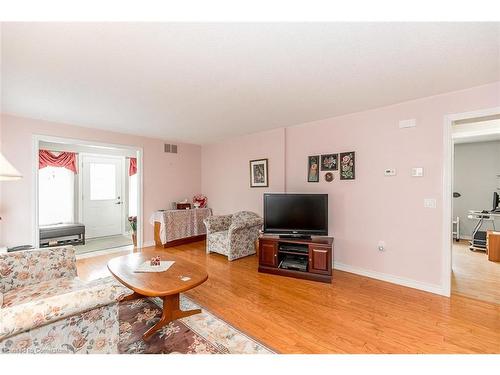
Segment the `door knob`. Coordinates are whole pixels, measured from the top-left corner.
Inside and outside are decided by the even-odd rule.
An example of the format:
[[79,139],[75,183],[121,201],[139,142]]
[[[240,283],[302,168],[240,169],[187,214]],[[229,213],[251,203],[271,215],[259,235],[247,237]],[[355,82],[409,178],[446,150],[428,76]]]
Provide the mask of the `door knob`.
[[114,204],[118,204],[117,205],[121,204],[121,202],[117,202]]

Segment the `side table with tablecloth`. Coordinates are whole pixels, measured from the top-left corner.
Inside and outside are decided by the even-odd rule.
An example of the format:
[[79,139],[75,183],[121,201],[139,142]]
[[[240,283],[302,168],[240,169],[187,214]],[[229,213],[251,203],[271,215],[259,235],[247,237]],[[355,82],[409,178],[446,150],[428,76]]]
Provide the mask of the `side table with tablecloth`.
[[185,243],[202,240],[206,238],[206,228],[203,222],[204,219],[212,215],[212,210],[209,208],[193,208],[195,209],[177,210],[162,210],[154,212],[150,218],[150,222],[154,227],[154,233],[155,243],[157,247],[169,247]]

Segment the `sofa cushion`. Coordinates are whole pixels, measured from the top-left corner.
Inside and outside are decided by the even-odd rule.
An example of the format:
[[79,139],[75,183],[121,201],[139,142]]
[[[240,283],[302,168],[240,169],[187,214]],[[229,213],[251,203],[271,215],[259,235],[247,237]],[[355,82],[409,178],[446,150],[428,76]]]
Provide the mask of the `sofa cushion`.
[[[58,289],[61,293],[41,298],[41,296],[35,296],[35,300],[32,300],[2,308],[0,311],[0,341],[15,334],[39,327],[64,318],[78,314],[110,304],[118,301],[124,296],[132,292],[110,277],[110,278],[96,280],[89,283],[84,283],[79,281],[74,284],[68,282],[61,284],[52,285],[53,288]],[[44,293],[39,290],[38,293]]]
[[78,278],[60,278],[46,281],[35,284],[29,285],[12,290],[9,291],[4,294],[4,307],[8,307],[25,303],[32,302],[58,295],[72,292],[86,287],[86,284]]
[[58,278],[72,278],[77,276],[75,253],[73,246],[59,247],[22,251],[11,253],[0,254],[0,292],[4,293],[29,285],[33,285]]
[[40,239],[51,239],[55,238],[68,236],[81,235],[85,234],[85,227],[83,224],[75,223],[64,223],[60,224],[51,225],[43,226],[39,226],[40,232]]
[[3,294],[4,293],[0,292],[0,309],[2,308],[3,304]]

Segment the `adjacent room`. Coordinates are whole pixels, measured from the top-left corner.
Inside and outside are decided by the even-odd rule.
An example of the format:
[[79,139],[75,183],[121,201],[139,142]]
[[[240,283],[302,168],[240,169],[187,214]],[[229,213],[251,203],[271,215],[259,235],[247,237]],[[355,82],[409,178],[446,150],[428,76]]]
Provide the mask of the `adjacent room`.
[[467,119],[454,122],[452,135],[454,146],[453,187],[453,236],[454,240],[452,258],[452,292],[487,301],[494,302],[500,301],[500,290],[498,286],[500,271],[500,208],[499,204],[500,184],[500,114],[485,118]]

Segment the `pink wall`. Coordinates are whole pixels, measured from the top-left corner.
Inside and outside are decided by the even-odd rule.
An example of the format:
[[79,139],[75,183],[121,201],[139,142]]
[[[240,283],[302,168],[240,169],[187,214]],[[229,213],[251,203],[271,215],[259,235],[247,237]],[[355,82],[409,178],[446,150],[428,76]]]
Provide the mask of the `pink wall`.
[[[227,142],[206,145],[202,147],[202,190],[209,200],[209,204],[213,209],[215,214],[223,214],[230,213],[240,210],[249,210],[262,214],[262,193],[273,191],[284,191],[284,158],[285,154],[284,129],[278,129],[235,138]],[[249,160],[268,158],[269,178],[269,188],[250,188],[249,167]]]
[[[262,133],[202,147],[202,186],[216,212],[229,212],[244,208],[262,212],[262,190],[248,188],[248,160],[257,157],[268,157],[275,162],[270,164],[271,182],[278,176],[286,176],[286,188],[288,192],[329,192],[329,232],[335,239],[335,262],[355,268],[412,280],[438,288],[442,283],[442,253],[443,125],[444,115],[500,106],[500,82],[451,93],[420,99],[391,106],[277,130],[269,136]],[[346,151],[356,151],[356,181],[339,181],[337,172],[334,182],[326,183],[322,171],[319,183],[306,183],[307,155]],[[417,128],[399,129],[398,121],[412,118],[417,120]],[[437,209],[423,208],[423,198],[437,198]],[[411,167],[424,167],[424,177],[416,178],[410,176]],[[384,177],[384,168],[397,168],[397,177]],[[284,191],[284,185],[275,181],[267,191]],[[378,240],[386,241],[386,251],[382,253],[377,250]],[[284,146],[286,150],[286,164],[285,169],[281,150]]]
[[0,143],[2,152],[7,158],[24,176],[22,180],[11,182],[2,182],[2,194],[0,204],[0,211],[3,218],[0,227],[0,243],[8,246],[31,243],[35,231],[32,225],[32,216],[34,211],[32,167],[33,163],[32,150],[32,135],[37,134],[79,139],[100,142],[143,147],[143,183],[144,241],[150,244],[153,240],[153,227],[148,223],[150,214],[157,209],[170,207],[170,202],[186,198],[190,198],[201,191],[201,146],[179,143],[178,154],[168,154],[163,152],[163,140],[135,136],[31,119],[2,114],[0,126]]

